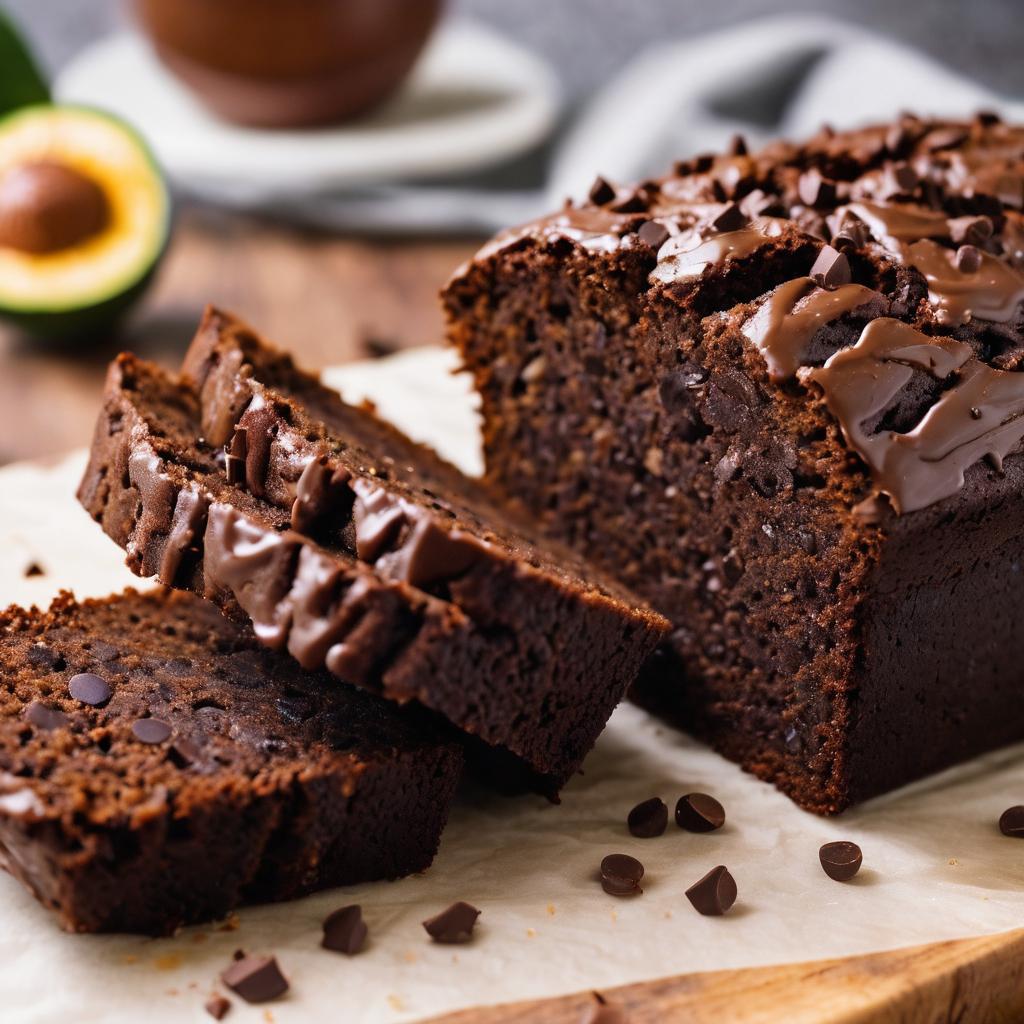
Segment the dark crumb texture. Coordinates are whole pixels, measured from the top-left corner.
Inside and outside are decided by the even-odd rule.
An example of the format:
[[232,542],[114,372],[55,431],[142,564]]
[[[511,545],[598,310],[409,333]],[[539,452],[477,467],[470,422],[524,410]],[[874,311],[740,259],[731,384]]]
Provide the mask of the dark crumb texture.
[[679,722],[811,810],[827,814],[1024,735],[1019,666],[1024,659],[1022,552],[1024,391],[1021,302],[1024,290],[1024,131],[985,115],[959,125],[914,119],[842,135],[827,131],[803,145],[777,144],[755,155],[700,156],[654,182],[602,188],[589,201],[498,237],[456,275],[445,292],[452,336],[482,395],[488,481],[553,535],[595,560],[672,619],[675,630],[634,689],[637,700]]
[[[666,626],[662,617],[574,580],[544,572],[506,550],[462,563],[460,572],[425,589],[357,549],[347,517],[352,507],[332,468],[311,521],[295,521],[286,501],[274,502],[247,472],[240,442],[229,442],[226,451],[201,439],[199,400],[191,388],[150,365],[123,355],[111,367],[105,401],[79,496],[86,508],[127,552],[132,570],[208,597],[230,615],[253,624],[257,636],[270,647],[286,650],[307,669],[326,667],[333,675],[399,702],[417,701],[497,752],[534,788],[553,796],[574,773]],[[359,529],[401,547],[406,541],[385,529],[390,509],[374,501]],[[244,444],[249,454],[285,428],[264,423],[262,434],[250,422]],[[292,478],[293,500],[308,493]]]
[[[290,658],[269,652],[205,601],[180,592],[126,593],[79,604],[65,593],[45,612],[11,607],[0,615],[0,854],[4,866],[73,932],[128,931],[164,935],[185,924],[218,918],[241,904],[289,899],[320,888],[405,875],[426,868],[434,857],[461,767],[461,750],[430,727],[322,673],[303,672]],[[70,681],[87,672],[106,682],[110,698],[94,707],[69,695]]]

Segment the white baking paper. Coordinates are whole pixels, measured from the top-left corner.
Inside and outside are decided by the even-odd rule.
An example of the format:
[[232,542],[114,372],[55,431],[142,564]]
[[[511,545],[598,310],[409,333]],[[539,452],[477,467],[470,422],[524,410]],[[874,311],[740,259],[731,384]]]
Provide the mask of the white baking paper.
[[[995,822],[1006,805],[1024,801],[1024,746],[1004,750],[830,820],[816,819],[702,746],[629,706],[623,706],[557,807],[535,797],[502,798],[469,786],[460,797],[433,868],[419,877],[328,892],[295,903],[242,910],[230,926],[190,928],[170,940],[66,935],[15,881],[0,877],[0,1021],[150,1024],[210,1021],[201,1007],[236,948],[276,954],[292,985],[286,998],[259,1008],[233,1000],[230,1022],[405,1022],[463,1007],[605,987],[670,974],[832,957],[1010,929],[1024,922],[1024,845],[1000,835]],[[13,466],[0,472],[0,599],[44,602],[62,584],[84,595],[102,594],[132,581],[116,548],[74,503],[73,493],[84,458],[80,453],[50,466]],[[382,411],[470,468],[480,465],[475,421],[463,382],[450,376],[450,356],[426,350],[333,372],[329,378],[354,397],[375,396]],[[644,841],[628,836],[624,816],[636,802],[656,794],[670,803],[692,790],[711,792],[725,804],[729,821],[718,834],[688,835],[671,824],[663,837]],[[365,952],[352,959],[319,949],[320,921],[331,910],[350,902],[362,903],[372,938]],[[739,902],[723,919],[697,916],[683,895],[687,886],[718,863],[727,864],[738,882]],[[483,911],[474,942],[461,948],[432,945],[419,923],[457,898],[470,901]],[[647,865],[643,896],[623,901],[604,894],[596,880],[596,867],[608,852],[632,852]],[[864,868],[851,884],[829,881],[816,862],[819,845],[835,838],[856,840],[864,850]],[[36,560],[47,575],[24,578],[24,568]]]

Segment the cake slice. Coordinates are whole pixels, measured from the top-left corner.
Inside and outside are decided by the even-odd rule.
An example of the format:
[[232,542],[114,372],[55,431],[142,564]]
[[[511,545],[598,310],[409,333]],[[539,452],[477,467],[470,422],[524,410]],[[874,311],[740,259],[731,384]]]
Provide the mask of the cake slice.
[[673,620],[674,631],[635,693],[813,811],[829,813],[1024,735],[1021,688],[1024,530],[1024,316],[1024,131],[984,114],[971,122],[947,123],[913,118],[845,134],[825,131],[805,144],[778,143],[754,155],[743,147],[682,162],[666,177],[626,186],[597,179],[586,201],[499,236],[457,273],[445,292],[452,337],[482,396],[487,481],[552,534],[599,563]]
[[321,672],[305,672],[290,658],[264,649],[249,631],[230,622],[210,604],[188,594],[160,590],[78,602],[65,592],[46,612],[10,607],[0,615],[0,861],[70,930],[169,933],[181,925],[218,918],[241,904],[293,898],[316,889],[405,875],[428,867],[435,853],[461,767],[461,749],[432,726]]
[[[234,617],[251,622],[258,638],[270,647],[289,651],[306,669],[325,667],[334,675],[400,702],[418,701],[508,759],[539,790],[553,796],[575,771],[663,631],[662,618],[568,576],[546,573],[510,552],[503,558],[462,558],[460,573],[425,590],[355,552],[350,529],[322,529],[314,537],[293,527],[313,528],[289,509],[257,496],[239,468],[239,443],[229,443],[227,452],[201,439],[199,403],[192,388],[155,367],[126,355],[112,365],[90,460],[79,493],[80,501],[126,551],[131,569],[208,597]],[[431,559],[449,569],[454,552],[491,546],[492,540],[430,531],[409,558],[413,562]],[[312,492],[344,509],[348,480],[329,463],[330,474]],[[367,515],[378,520],[371,532],[390,537],[389,509],[375,504]],[[249,452],[255,450],[259,433],[250,430]],[[296,485],[300,507],[307,489]]]

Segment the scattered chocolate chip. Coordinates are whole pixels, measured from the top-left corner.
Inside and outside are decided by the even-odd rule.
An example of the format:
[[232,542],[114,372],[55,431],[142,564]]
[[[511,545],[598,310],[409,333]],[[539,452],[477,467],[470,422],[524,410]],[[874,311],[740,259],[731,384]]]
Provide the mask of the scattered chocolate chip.
[[801,175],[798,181],[797,191],[802,203],[810,207],[827,207],[833,205],[836,199],[836,183],[826,178],[816,169],[812,169]]
[[668,807],[659,797],[653,797],[635,806],[628,814],[627,823],[629,831],[633,836],[641,838],[649,838],[662,835],[666,830],[668,818]]
[[467,943],[471,938],[475,924],[481,912],[467,902],[457,901],[437,915],[422,922],[424,928],[433,941],[444,944]]
[[1024,838],[1024,805],[1015,805],[1004,811],[999,820],[999,828],[1003,835],[1016,838]]
[[29,722],[38,728],[47,731],[58,729],[68,725],[69,719],[67,715],[59,709],[47,705],[39,701],[33,701],[25,708],[25,715]]
[[848,881],[856,875],[862,865],[862,851],[857,844],[846,841],[838,841],[825,844],[820,848],[819,857],[822,868],[829,877],[837,881]]
[[206,1001],[204,1008],[208,1014],[218,1021],[223,1019],[229,1011],[231,1007],[230,1001],[221,995],[217,994]]
[[849,263],[845,255],[830,245],[824,245],[820,251],[808,275],[820,286],[824,288],[835,288],[848,283],[853,279]]
[[739,133],[735,133],[730,140],[729,151],[730,155],[735,156],[744,156],[748,155],[748,147],[744,136]]
[[697,155],[693,158],[692,163],[694,172],[699,173],[705,173],[711,169],[714,163],[715,158],[713,154],[707,153]]
[[276,999],[288,990],[288,983],[281,971],[275,957],[243,956],[242,960],[237,958],[220,976],[223,983],[248,1003],[260,1003]]
[[725,822],[725,812],[721,803],[711,796],[701,793],[691,793],[680,797],[675,809],[675,819],[679,827],[690,832],[701,833],[713,831],[722,827]]
[[323,935],[322,944],[323,948],[343,953],[350,956],[354,955],[362,950],[368,934],[368,929],[362,918],[362,911],[360,905],[349,905],[332,912],[323,922]]
[[730,202],[724,206],[710,222],[710,227],[719,232],[729,232],[739,230],[746,226],[749,222],[749,218],[736,203]]
[[25,578],[45,575],[45,571],[41,565],[35,561],[31,561],[26,567],[24,571]]
[[639,241],[643,244],[655,250],[659,249],[669,237],[669,231],[661,222],[650,220],[641,225],[637,233]]
[[616,192],[614,188],[607,180],[599,175],[595,180],[590,189],[588,195],[589,199],[594,203],[598,205],[603,205],[612,201],[616,197]]
[[169,749],[167,756],[176,767],[184,769],[196,763],[202,759],[202,749],[195,743],[185,738],[177,738]]
[[155,718],[143,718],[135,721],[132,725],[132,731],[136,739],[143,743],[150,744],[160,744],[170,737],[172,729],[167,723]]
[[42,643],[32,645],[27,654],[28,663],[34,668],[49,672],[56,672],[61,671],[66,667],[65,658],[58,652]]
[[244,486],[246,475],[245,469],[248,445],[247,436],[247,429],[243,427],[236,427],[229,442],[225,447],[225,472],[229,484]]
[[894,195],[914,192],[920,185],[920,177],[908,163],[897,163],[890,166],[886,173],[887,186],[886,191],[887,195]]
[[982,261],[982,255],[980,250],[974,245],[962,245],[957,249],[955,257],[955,265],[960,272],[967,274],[976,274],[981,267]]
[[989,110],[980,110],[975,115],[975,121],[982,126],[990,126],[1001,123],[1002,119],[999,113]]
[[885,135],[884,145],[890,154],[897,155],[908,145],[911,139],[904,127],[902,125],[896,124],[889,128]]
[[579,1019],[579,1024],[628,1024],[629,1017],[624,1008],[616,1004],[608,1002],[600,993],[594,992],[594,1001],[585,1008]]
[[94,706],[100,706],[110,699],[112,692],[111,687],[104,678],[92,673],[80,673],[72,677],[69,682],[69,692],[72,698],[82,703]]
[[611,208],[614,212],[625,213],[641,213],[647,211],[650,205],[650,196],[641,188],[637,188],[611,204]]
[[686,896],[697,911],[704,916],[719,916],[727,912],[734,905],[737,895],[737,887],[733,877],[725,866],[720,865],[710,871],[686,890]]
[[607,894],[619,896],[639,895],[643,891],[639,884],[644,875],[644,868],[641,862],[635,858],[625,854],[609,854],[602,860],[600,870],[602,887]]
[[950,219],[948,223],[952,241],[958,244],[980,245],[993,236],[994,228],[992,220],[986,216],[964,216]]

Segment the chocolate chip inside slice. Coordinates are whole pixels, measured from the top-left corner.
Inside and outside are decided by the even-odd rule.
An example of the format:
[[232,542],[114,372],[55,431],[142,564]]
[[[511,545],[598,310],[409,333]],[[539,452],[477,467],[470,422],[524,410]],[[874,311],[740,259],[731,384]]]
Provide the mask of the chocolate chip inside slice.
[[253,956],[245,956],[241,959],[235,960],[221,975],[221,980],[225,985],[249,1003],[260,1003],[276,999],[288,990],[288,983],[281,971],[275,957]]
[[82,703],[94,706],[99,706],[107,702],[112,694],[111,687],[104,678],[92,673],[80,673],[72,677],[69,682],[69,692],[72,698]]
[[42,730],[49,731],[67,726],[70,720],[66,714],[58,708],[54,708],[39,701],[33,701],[25,708],[25,716],[31,724]]
[[480,910],[465,902],[459,900],[437,915],[422,922],[426,931],[435,942],[446,944],[464,943],[470,941]]
[[690,832],[701,833],[713,831],[722,827],[725,822],[725,812],[721,803],[711,796],[701,793],[689,793],[680,798],[675,809],[675,819],[680,828]]
[[165,741],[170,737],[172,729],[166,722],[153,718],[137,719],[132,725],[132,731],[136,739],[143,743],[150,744],[159,744]]
[[642,224],[638,230],[638,238],[641,243],[657,251],[668,239],[670,234],[667,228],[661,223],[657,221],[651,220]]
[[822,868],[829,877],[837,881],[848,881],[856,875],[862,865],[862,851],[857,844],[847,841],[836,841],[824,845],[820,848],[819,857]]
[[349,905],[334,911],[323,922],[323,935],[322,944],[323,948],[343,953],[350,956],[360,952],[364,946],[369,931],[362,917],[360,905]]
[[598,176],[595,180],[590,189],[588,194],[591,201],[597,205],[603,205],[612,201],[616,195],[615,189],[607,180],[602,177]]
[[719,916],[727,912],[735,902],[737,895],[737,887],[733,877],[725,866],[719,865],[710,871],[686,890],[686,896],[697,911],[704,916]]
[[627,820],[627,824],[629,831],[633,836],[641,838],[649,838],[662,835],[666,830],[668,818],[668,807],[659,797],[653,797],[635,806],[629,813]]
[[740,230],[749,223],[749,219],[740,206],[733,202],[727,202],[710,222],[710,227],[718,232],[730,232]]
[[999,820],[999,827],[1002,834],[1009,837],[1024,838],[1024,805],[1015,805],[1004,811]]
[[222,1020],[230,1010],[231,1005],[228,999],[221,995],[217,994],[208,999],[204,1005],[204,1008],[208,1014],[216,1020]]
[[823,288],[835,288],[851,282],[852,274],[846,255],[829,245],[824,245],[820,251],[817,258],[811,268],[809,276]]

